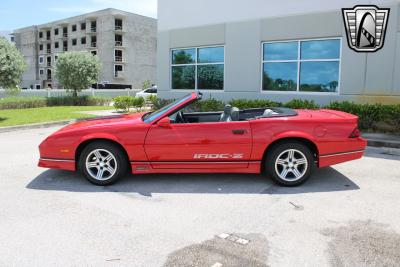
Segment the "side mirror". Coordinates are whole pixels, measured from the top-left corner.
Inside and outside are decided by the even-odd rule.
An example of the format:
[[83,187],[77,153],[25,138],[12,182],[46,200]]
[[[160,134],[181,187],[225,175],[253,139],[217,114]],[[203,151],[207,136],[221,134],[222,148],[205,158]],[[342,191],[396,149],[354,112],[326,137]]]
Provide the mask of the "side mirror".
[[157,125],[160,127],[166,128],[170,128],[171,123],[170,122],[170,118],[168,117],[166,117],[157,122]]

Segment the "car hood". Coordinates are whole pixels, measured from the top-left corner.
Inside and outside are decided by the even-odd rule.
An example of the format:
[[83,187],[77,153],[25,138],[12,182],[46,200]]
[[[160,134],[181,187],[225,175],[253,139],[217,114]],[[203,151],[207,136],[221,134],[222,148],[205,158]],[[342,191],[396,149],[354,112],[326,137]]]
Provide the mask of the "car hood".
[[92,118],[79,120],[76,122],[68,125],[59,130],[58,133],[70,131],[74,131],[83,129],[103,127],[114,127],[130,125],[138,124],[143,122],[141,118],[146,113],[135,113],[137,114],[122,115],[118,115],[99,117]]

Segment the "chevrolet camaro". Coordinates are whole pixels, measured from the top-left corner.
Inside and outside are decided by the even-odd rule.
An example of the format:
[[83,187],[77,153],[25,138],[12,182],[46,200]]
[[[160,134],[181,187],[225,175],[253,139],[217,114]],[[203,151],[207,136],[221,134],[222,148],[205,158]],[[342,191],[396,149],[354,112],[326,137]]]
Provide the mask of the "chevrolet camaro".
[[311,174],[314,168],[319,168],[361,158],[366,147],[366,141],[360,137],[357,117],[351,114],[332,110],[296,110],[284,108],[261,108],[240,110],[227,104],[222,112],[193,112],[193,104],[202,98],[201,92],[194,92],[154,112],[121,115],[83,120],[66,126],[46,138],[39,146],[40,158],[38,165],[42,167],[75,171],[79,170],[92,183],[98,185],[108,185],[114,183],[128,171],[134,174],[173,173],[264,173],[280,185],[287,186],[295,186],[304,182]]

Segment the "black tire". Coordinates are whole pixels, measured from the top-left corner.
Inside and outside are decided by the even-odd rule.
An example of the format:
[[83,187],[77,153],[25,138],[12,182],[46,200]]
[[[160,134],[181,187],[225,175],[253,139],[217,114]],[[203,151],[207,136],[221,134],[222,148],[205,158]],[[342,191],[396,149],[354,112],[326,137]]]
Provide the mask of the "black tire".
[[[93,184],[100,186],[104,186],[114,184],[118,180],[124,175],[126,174],[128,167],[128,160],[123,152],[120,147],[112,143],[107,142],[103,141],[97,141],[89,144],[85,147],[80,155],[78,165],[80,172],[85,176],[87,180]],[[103,170],[101,174],[105,176],[104,179],[98,179],[94,176],[97,169],[97,174],[99,174],[100,169]],[[86,166],[87,159],[91,163],[99,165],[98,167],[88,168]],[[97,164],[97,157],[94,155],[95,151],[100,152],[101,158],[100,160],[101,162]],[[114,157],[107,162],[106,158],[108,153]],[[114,174],[108,170],[108,166],[115,170]],[[90,158],[88,158],[90,154]]]
[[[292,187],[303,184],[311,175],[315,167],[314,157],[312,151],[305,145],[299,142],[291,142],[287,143],[280,143],[271,148],[265,159],[265,170],[267,175],[276,183],[283,186]],[[289,153],[293,153],[294,156],[290,158]],[[277,161],[279,156],[279,164]],[[300,164],[305,161],[307,163]],[[286,178],[281,178],[286,175]]]

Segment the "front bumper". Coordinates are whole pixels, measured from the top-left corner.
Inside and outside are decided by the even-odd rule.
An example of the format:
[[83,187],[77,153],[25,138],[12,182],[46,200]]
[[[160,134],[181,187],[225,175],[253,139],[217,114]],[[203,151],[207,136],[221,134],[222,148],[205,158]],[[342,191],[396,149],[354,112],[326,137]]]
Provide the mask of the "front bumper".
[[76,171],[76,167],[75,160],[59,159],[50,159],[40,158],[38,164],[39,167],[54,169],[58,169],[72,171]]

